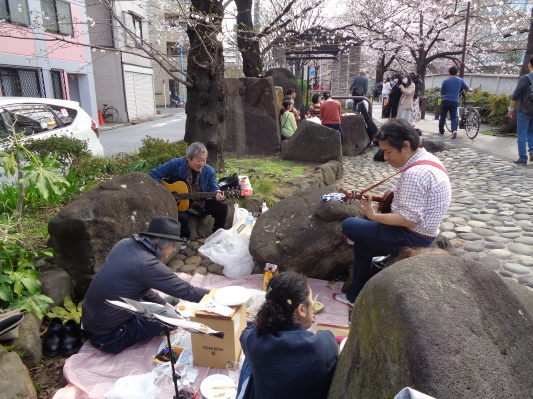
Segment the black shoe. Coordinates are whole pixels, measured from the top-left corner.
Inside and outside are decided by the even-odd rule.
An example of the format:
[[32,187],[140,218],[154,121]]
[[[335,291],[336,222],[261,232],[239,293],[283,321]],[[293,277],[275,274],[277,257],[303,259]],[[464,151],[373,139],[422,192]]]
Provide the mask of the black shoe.
[[516,164],[520,164],[524,165],[527,164],[527,161],[521,160],[519,159],[513,162]]
[[80,329],[79,325],[73,320],[68,320],[65,324],[63,328],[63,336],[61,348],[61,356],[69,356],[78,352],[82,345]]
[[43,355],[47,357],[54,357],[58,356],[61,352],[63,333],[63,325],[61,319],[57,318],[53,318],[50,322],[49,326],[44,338],[43,345]]

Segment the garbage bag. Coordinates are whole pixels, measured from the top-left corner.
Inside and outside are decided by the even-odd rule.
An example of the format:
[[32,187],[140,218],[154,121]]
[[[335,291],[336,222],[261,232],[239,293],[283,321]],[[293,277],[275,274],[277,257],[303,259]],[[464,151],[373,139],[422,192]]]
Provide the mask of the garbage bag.
[[224,275],[231,278],[237,279],[251,274],[254,267],[254,262],[252,257],[249,252],[249,240],[239,235],[235,229],[224,230],[219,228],[215,233],[208,237],[203,246],[199,248],[199,252],[209,257],[214,262],[224,266]]

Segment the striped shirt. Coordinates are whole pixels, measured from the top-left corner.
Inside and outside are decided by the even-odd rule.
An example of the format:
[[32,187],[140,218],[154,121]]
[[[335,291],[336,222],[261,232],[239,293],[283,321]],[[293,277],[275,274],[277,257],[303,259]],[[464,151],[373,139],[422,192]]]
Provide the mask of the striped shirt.
[[[439,234],[439,229],[442,219],[450,204],[451,198],[451,185],[447,174],[436,166],[422,164],[410,168],[403,172],[394,187],[394,195],[391,207],[393,213],[397,213],[407,220],[416,223],[412,230],[417,233],[428,236],[435,237]],[[402,167],[403,169],[421,160],[428,160],[443,165],[436,157],[422,148],[413,155]]]

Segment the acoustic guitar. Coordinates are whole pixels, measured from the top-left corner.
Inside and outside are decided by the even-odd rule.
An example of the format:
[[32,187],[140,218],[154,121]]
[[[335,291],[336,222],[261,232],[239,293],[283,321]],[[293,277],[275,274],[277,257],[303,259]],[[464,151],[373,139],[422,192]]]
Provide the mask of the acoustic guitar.
[[[378,202],[378,211],[381,213],[391,213],[391,206],[394,195],[394,193],[392,189],[387,190],[383,196],[372,196],[372,201]],[[363,194],[352,192],[351,193],[341,188],[339,191],[345,195],[344,200],[346,202],[353,200],[360,199],[364,196],[370,196],[367,194]]]
[[[215,197],[218,192],[191,192],[190,186],[187,182],[179,181],[170,184],[164,181],[162,181],[163,186],[167,189],[173,194],[177,204],[178,211],[186,211],[190,206],[190,200],[200,199],[204,198]],[[222,193],[226,198],[239,197],[241,193],[240,190],[228,190],[226,191],[222,191]]]

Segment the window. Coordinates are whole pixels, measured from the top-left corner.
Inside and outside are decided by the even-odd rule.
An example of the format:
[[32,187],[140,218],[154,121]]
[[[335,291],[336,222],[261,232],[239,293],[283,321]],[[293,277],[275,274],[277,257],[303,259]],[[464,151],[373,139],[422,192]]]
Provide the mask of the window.
[[59,69],[51,69],[52,86],[54,94],[54,98],[57,99],[67,99],[64,93],[66,93],[66,89],[64,79],[64,71]]
[[46,31],[63,34],[64,35],[73,35],[73,28],[70,7],[70,3],[65,2],[58,0],[41,0],[41,5],[44,16],[44,26]]
[[27,4],[26,0],[0,0],[0,20],[4,20],[23,25],[29,25],[29,18]]
[[171,57],[179,56],[180,54],[180,47],[178,43],[172,42],[167,42],[167,56],[173,56]]
[[11,132],[14,126],[15,133],[21,133],[28,136],[57,128],[58,124],[54,115],[45,105],[37,105],[23,104],[25,105],[9,106],[4,108],[3,118],[6,125],[10,127]]
[[64,126],[67,126],[72,124],[75,119],[77,115],[77,110],[70,108],[49,104],[48,106],[50,107],[55,114],[56,118],[60,120]]
[[6,65],[0,65],[0,84],[2,88],[2,92],[4,96],[42,97],[46,97],[44,86],[43,76],[41,68],[25,67]]
[[133,30],[138,39],[143,39],[142,30],[142,18],[138,16],[132,14],[133,27],[134,29]]

